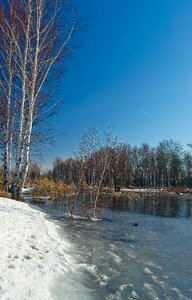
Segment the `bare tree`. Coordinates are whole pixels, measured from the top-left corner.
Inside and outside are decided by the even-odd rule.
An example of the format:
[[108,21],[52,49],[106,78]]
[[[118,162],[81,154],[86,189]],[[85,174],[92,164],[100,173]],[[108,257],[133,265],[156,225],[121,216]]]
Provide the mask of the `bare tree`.
[[[12,133],[14,121],[15,105],[15,100],[13,94],[14,89],[13,84],[15,69],[15,45],[13,40],[9,34],[15,30],[14,25],[14,20],[15,16],[12,8],[7,16],[6,16],[2,7],[0,9],[0,28],[1,26],[0,35],[1,44],[0,49],[1,49],[0,60],[0,85],[1,101],[1,105],[0,109],[2,117],[1,121],[1,125],[3,136],[2,140],[3,142],[3,170],[4,184],[6,191],[8,191],[9,185],[9,173],[11,165],[12,151]],[[3,24],[3,29],[1,28]]]
[[[50,99],[52,95],[51,84],[53,75],[55,80],[60,76],[65,69],[67,59],[75,47],[74,38],[75,34],[79,28],[79,21],[76,17],[76,12],[74,7],[69,7],[67,1],[61,0],[25,0],[19,1],[8,1],[8,5],[3,7],[1,10],[0,32],[2,37],[5,41],[3,45],[3,49],[7,56],[3,58],[0,65],[1,69],[1,87],[2,93],[6,99],[6,116],[4,124],[5,129],[4,140],[4,159],[5,177],[4,181],[8,186],[8,159],[9,155],[8,142],[11,138],[7,135],[10,127],[10,121],[9,117],[13,86],[17,87],[17,96],[18,114],[16,118],[18,125],[16,149],[16,155],[15,174],[12,187],[12,194],[14,198],[20,198],[21,188],[24,184],[28,172],[32,134],[34,123],[38,116],[47,116],[54,105],[50,105]],[[42,95],[48,94],[47,97]]]

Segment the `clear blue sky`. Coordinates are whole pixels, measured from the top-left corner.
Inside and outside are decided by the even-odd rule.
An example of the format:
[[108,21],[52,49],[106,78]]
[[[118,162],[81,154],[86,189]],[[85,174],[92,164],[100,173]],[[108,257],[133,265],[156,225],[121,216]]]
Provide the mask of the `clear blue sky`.
[[143,142],[147,142],[154,147],[160,140],[172,138],[179,141],[184,145],[192,142],[192,0],[81,0],[77,1],[81,14],[89,15],[88,26],[83,40],[81,49],[77,50],[71,63],[67,74],[61,81],[59,93],[65,96],[63,107],[55,123],[58,132],[65,132],[64,136],[58,138],[55,148],[51,149],[47,158],[48,165],[57,156],[64,158],[73,155],[74,145],[78,143],[78,139],[85,130],[94,126],[101,131],[108,126],[112,126],[123,141],[132,145],[139,145]]

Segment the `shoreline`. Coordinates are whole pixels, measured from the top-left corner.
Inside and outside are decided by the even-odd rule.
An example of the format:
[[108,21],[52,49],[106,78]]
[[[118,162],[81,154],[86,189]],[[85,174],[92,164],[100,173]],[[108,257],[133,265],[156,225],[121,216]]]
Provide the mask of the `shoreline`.
[[110,188],[106,188],[101,191],[106,192],[108,192],[117,196],[120,195],[125,194],[129,195],[130,194],[143,194],[141,193],[148,194],[163,194],[179,196],[187,196],[192,198],[192,188],[184,188],[180,187],[170,188],[139,188],[133,187],[135,188],[121,188],[119,192],[115,192],[114,190]]
[[71,246],[69,242],[61,238],[57,230],[57,225],[46,219],[45,213],[30,207],[27,203],[20,202],[5,198],[0,197],[0,227],[1,225],[0,238],[1,245],[0,252],[0,262],[1,266],[0,275],[0,299],[13,299],[17,300],[26,299],[53,299],[52,292],[53,288],[58,276],[64,276],[70,269],[74,262],[69,253]]

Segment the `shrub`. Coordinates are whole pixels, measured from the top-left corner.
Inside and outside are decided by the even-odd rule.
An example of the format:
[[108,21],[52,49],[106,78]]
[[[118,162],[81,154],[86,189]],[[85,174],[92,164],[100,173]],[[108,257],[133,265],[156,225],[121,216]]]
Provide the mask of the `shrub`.
[[34,190],[33,188],[33,192],[32,194],[33,198],[39,197],[43,197],[52,196],[52,195],[54,188],[55,182],[52,180],[47,179],[49,178],[43,178],[39,180],[35,186]]
[[3,182],[3,173],[1,169],[0,171],[0,196],[2,197],[11,198],[11,195],[7,192],[5,190]]

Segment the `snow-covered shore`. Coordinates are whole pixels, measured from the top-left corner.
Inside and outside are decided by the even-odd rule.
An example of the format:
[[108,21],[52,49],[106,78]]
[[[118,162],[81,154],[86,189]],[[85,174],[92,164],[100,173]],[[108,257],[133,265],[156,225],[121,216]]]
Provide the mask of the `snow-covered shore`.
[[63,241],[57,232],[55,224],[45,219],[45,214],[29,207],[27,204],[3,198],[0,198],[0,285],[0,299],[12,299],[16,300],[33,299],[53,299],[50,292],[54,284],[54,280],[58,275],[66,272],[71,264],[72,260],[69,254],[70,249],[70,245],[67,241]]

